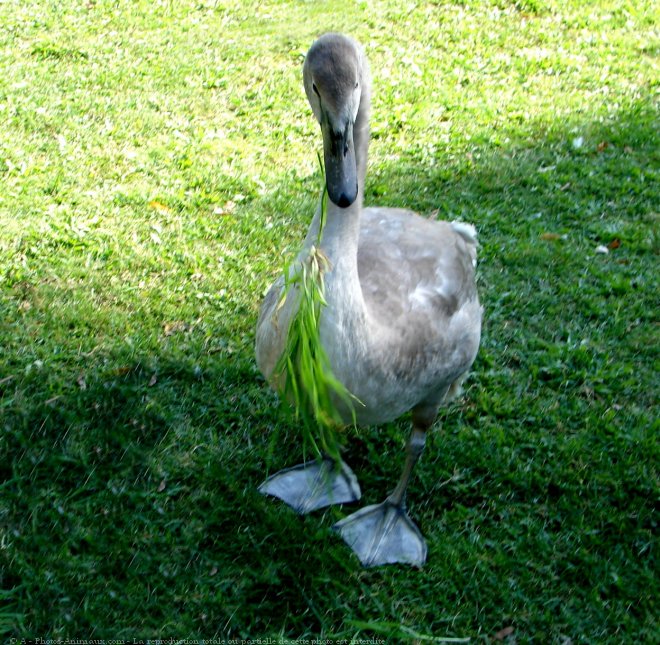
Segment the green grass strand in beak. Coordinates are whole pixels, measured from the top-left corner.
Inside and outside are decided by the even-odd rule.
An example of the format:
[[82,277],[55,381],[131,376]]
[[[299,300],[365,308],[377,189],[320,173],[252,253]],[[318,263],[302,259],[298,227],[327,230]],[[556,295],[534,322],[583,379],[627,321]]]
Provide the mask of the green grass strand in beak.
[[[317,456],[326,454],[336,460],[340,457],[340,434],[346,424],[338,405],[344,406],[355,424],[355,398],[334,374],[320,338],[320,323],[323,307],[327,306],[324,284],[324,274],[329,268],[328,260],[317,246],[312,246],[308,256],[300,262],[296,270],[285,270],[285,284],[283,298],[294,297],[293,291],[298,290],[299,306],[290,323],[285,348],[275,368],[276,377],[283,377],[284,385],[280,393],[284,400],[292,405],[295,419],[300,423],[304,446],[310,447]],[[326,204],[327,194],[324,188],[321,200],[321,213],[318,240],[321,236],[326,216]]]

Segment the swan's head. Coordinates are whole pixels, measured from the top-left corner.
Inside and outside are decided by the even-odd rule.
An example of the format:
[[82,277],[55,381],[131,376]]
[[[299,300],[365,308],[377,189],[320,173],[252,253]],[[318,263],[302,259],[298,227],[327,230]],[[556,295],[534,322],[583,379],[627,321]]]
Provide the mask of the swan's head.
[[329,33],[319,38],[311,47],[306,57],[303,69],[305,91],[315,116],[321,126],[323,135],[326,182],[329,198],[337,205],[343,208],[350,206],[358,196],[358,177],[353,137],[353,127],[359,110],[363,84],[366,79],[366,62],[361,47],[355,42],[342,34]]

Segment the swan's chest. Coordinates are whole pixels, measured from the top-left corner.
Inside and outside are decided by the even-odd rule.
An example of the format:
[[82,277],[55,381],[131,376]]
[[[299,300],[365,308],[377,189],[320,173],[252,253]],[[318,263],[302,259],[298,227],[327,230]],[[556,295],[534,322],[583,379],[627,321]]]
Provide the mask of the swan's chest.
[[475,358],[479,342],[480,308],[477,301],[456,313],[449,321],[444,333],[433,333],[434,327],[431,320],[416,329],[390,328],[379,325],[369,326],[369,321],[341,318],[331,310],[325,311],[322,320],[322,340],[335,375],[362,404],[355,406],[359,422],[367,424],[385,422],[398,417],[422,401],[441,397],[454,381],[467,371]]
[[481,311],[476,294],[472,257],[450,226],[424,220],[408,212],[385,209],[367,209],[365,221],[361,229],[356,271],[328,275],[328,305],[323,312],[321,322],[322,340],[335,374],[365,406],[356,412],[363,423],[381,422],[396,418],[417,404],[445,390],[470,367],[479,345]]

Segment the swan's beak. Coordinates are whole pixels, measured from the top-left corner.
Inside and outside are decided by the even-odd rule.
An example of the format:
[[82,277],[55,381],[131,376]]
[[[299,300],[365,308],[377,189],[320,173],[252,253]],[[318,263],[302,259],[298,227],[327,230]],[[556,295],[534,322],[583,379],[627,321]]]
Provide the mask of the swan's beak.
[[342,208],[348,207],[356,200],[358,190],[357,171],[353,138],[353,122],[348,120],[342,131],[335,131],[327,117],[322,119],[321,127],[323,133],[326,182],[329,197],[333,203]]

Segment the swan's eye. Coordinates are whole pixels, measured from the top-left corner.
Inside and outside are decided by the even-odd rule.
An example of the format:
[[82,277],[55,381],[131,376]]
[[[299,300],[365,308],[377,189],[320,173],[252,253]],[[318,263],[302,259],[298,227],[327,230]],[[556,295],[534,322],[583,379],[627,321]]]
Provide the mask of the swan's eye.
[[359,81],[356,81],[355,84],[354,89],[358,89],[359,85]]
[[313,83],[312,86],[312,88],[315,94],[320,97],[320,95],[317,87],[315,83]]

